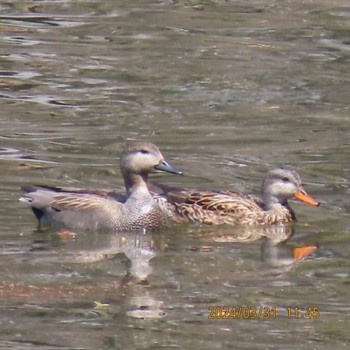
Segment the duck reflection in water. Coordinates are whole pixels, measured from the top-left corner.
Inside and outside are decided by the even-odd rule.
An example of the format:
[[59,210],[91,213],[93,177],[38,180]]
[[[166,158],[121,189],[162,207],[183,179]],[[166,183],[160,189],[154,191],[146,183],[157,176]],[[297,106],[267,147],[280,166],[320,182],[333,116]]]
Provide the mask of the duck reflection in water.
[[[97,313],[110,313],[120,312],[119,308],[125,308],[127,316],[135,318],[163,318],[166,314],[162,309],[163,301],[159,299],[159,295],[155,296],[152,289],[147,288],[149,275],[153,272],[150,260],[166,249],[162,234],[151,232],[142,233],[133,231],[120,233],[76,232],[75,238],[69,237],[62,238],[55,230],[48,230],[35,232],[36,239],[33,243],[33,247],[27,260],[38,267],[38,262],[42,268],[49,269],[49,275],[56,269],[71,269],[71,265],[74,264],[74,276],[81,276],[78,280],[70,278],[70,282],[57,284],[57,282],[42,284],[42,279],[36,287],[35,281],[31,281],[31,298],[39,298],[43,293],[47,297],[48,291],[52,291],[52,297],[61,299],[70,298],[75,298],[80,301],[82,294],[89,300],[96,300],[95,308]],[[118,263],[112,259],[124,254],[128,259],[125,264],[123,258]],[[103,273],[96,276],[99,269],[103,269]],[[99,263],[94,265],[91,268],[91,263]],[[104,303],[104,299],[111,302]],[[18,290],[23,294],[23,289]],[[13,289],[11,293],[16,293]],[[82,269],[83,273],[79,273]]]
[[308,257],[317,249],[317,243],[298,246],[288,244],[298,227],[293,224],[287,224],[285,225],[255,226],[247,226],[241,225],[229,227],[230,226],[220,226],[213,228],[209,226],[195,227],[188,227],[188,230],[192,236],[199,238],[201,241],[221,243],[224,244],[228,243],[237,244],[247,244],[257,242],[261,242],[261,259],[263,263],[273,267],[289,265]]
[[149,232],[142,233],[133,231],[120,233],[105,233],[76,231],[74,239],[60,236],[62,231],[57,232],[52,230],[40,231],[36,234],[37,238],[33,243],[31,252],[33,261],[40,261],[55,262],[71,264],[84,264],[102,262],[111,259],[120,254],[124,254],[128,259],[125,277],[133,279],[139,283],[147,283],[147,279],[152,271],[150,260],[154,258],[159,252],[165,249],[162,235]]

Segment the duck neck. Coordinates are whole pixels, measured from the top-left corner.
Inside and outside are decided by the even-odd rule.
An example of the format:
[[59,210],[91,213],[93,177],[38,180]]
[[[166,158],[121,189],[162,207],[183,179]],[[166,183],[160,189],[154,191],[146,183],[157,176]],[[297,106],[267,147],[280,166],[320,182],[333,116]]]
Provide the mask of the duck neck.
[[282,202],[279,200],[274,196],[264,193],[263,195],[264,209],[267,210],[271,210],[277,206],[279,205],[282,206],[288,207],[288,205],[287,201],[283,202]]
[[149,175],[144,173],[140,174],[136,174],[128,172],[123,172],[124,181],[128,197],[130,197],[133,193],[138,192],[142,192],[149,193],[147,185],[148,176]]

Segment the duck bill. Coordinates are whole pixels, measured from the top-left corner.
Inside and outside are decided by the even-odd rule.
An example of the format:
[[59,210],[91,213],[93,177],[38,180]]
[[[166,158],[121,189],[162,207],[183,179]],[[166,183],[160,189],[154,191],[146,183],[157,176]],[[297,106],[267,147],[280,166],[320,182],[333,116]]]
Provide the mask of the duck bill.
[[320,203],[316,201],[304,191],[299,191],[294,194],[294,197],[303,202],[313,206],[320,206]]
[[167,162],[164,160],[162,160],[159,164],[155,166],[155,169],[158,170],[169,172],[169,173],[182,175],[183,173],[183,171],[178,169],[171,165]]
[[317,250],[318,246],[316,245],[303,245],[305,246],[294,247],[292,251],[293,257],[296,260],[300,260],[310,255]]

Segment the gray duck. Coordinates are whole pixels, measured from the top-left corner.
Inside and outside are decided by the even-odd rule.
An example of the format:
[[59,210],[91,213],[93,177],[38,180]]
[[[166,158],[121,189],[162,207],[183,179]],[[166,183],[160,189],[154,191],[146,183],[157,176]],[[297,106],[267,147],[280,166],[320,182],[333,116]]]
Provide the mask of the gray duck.
[[27,193],[21,197],[20,201],[30,206],[39,222],[51,224],[72,229],[119,231],[142,230],[153,230],[164,226],[166,222],[165,216],[148,190],[147,183],[149,173],[155,170],[160,170],[175,174],[183,173],[165,161],[157,146],[148,142],[134,142],[127,145],[121,154],[120,166],[126,189],[126,195],[120,195],[113,191],[97,190],[90,190],[71,188],[43,186],[23,186],[22,190]]

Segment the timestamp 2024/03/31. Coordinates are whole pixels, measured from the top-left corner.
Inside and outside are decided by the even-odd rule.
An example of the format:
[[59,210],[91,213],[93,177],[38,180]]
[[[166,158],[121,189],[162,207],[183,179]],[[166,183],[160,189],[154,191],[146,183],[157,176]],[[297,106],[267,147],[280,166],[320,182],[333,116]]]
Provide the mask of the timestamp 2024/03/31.
[[[241,307],[233,306],[209,306],[208,308],[209,312],[208,319],[276,319],[278,315],[277,314],[277,307],[270,307],[266,306],[258,307],[239,306]],[[289,306],[284,308],[278,307],[279,315],[281,314],[281,310],[288,319],[318,319],[321,315],[318,306],[296,307]]]

